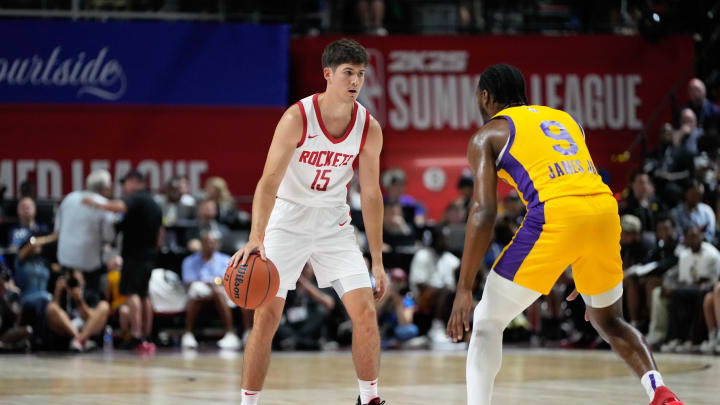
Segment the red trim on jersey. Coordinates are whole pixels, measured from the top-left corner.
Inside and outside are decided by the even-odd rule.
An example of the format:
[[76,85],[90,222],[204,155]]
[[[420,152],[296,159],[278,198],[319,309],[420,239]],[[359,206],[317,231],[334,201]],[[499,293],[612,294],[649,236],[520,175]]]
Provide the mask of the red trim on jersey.
[[304,142],[306,138],[307,130],[307,118],[305,110],[302,101],[298,101],[296,104],[298,105],[302,116],[303,122],[303,130],[302,137],[300,141],[297,145],[297,147],[301,147]]
[[368,110],[366,108],[365,120],[359,151],[360,152],[361,152],[364,146],[369,128],[370,120],[370,114]]
[[315,94],[313,97],[313,103],[317,120],[320,126],[322,131],[327,138],[334,144],[339,143],[343,141],[348,137],[352,130],[356,121],[358,106],[357,102],[354,103],[354,109],[352,117],[345,134],[340,138],[336,138],[329,134],[324,124],[320,111],[318,102],[318,98],[319,94]]

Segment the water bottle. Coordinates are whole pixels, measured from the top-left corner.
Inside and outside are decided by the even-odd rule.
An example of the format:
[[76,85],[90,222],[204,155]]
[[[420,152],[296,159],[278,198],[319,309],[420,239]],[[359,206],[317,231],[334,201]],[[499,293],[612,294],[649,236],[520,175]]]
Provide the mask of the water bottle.
[[105,352],[112,351],[113,349],[113,331],[112,326],[108,325],[105,327],[105,331],[103,337],[103,351]]

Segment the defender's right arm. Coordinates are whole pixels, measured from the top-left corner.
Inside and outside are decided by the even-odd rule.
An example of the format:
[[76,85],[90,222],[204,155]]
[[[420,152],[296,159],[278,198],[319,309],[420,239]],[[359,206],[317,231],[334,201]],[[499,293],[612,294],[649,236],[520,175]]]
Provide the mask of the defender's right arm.
[[295,150],[302,137],[303,127],[303,118],[299,106],[295,103],[282,116],[276,128],[266,161],[262,175],[256,187],[253,199],[251,232],[247,243],[233,255],[230,261],[230,265],[235,266],[246,263],[248,256],[253,252],[258,251],[262,258],[266,261],[263,239],[270,215],[273,209],[277,192]]

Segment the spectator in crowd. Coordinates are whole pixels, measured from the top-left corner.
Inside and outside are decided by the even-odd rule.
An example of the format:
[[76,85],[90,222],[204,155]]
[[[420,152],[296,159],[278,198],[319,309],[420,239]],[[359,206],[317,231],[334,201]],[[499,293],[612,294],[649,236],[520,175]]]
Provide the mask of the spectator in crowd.
[[50,228],[47,224],[41,224],[36,221],[36,213],[37,213],[35,201],[30,196],[20,198],[17,205],[18,225],[10,229],[10,234],[9,238],[10,242],[10,246],[16,249],[20,247],[31,235],[39,235],[48,233]]
[[627,269],[634,265],[643,263],[648,251],[651,246],[647,242],[643,240],[641,235],[642,225],[640,219],[633,215],[628,214],[621,216],[621,255],[623,262],[623,267],[627,272]]
[[122,336],[124,341],[131,338],[130,312],[126,297],[119,292],[119,288],[121,275],[121,270],[123,265],[122,256],[115,254],[111,254],[107,261],[107,280],[105,294],[105,300],[109,302],[110,308],[108,323],[116,327],[118,331],[118,335]]
[[433,240],[431,246],[419,250],[414,256],[410,265],[409,282],[410,288],[418,302],[417,316],[424,317],[431,319],[431,326],[428,335],[434,341],[447,342],[445,323],[449,318],[456,285],[456,274],[460,265],[460,260],[447,249],[447,228],[433,229]]
[[678,140],[691,154],[698,154],[698,142],[704,133],[702,128],[698,128],[698,124],[696,115],[691,108],[686,108],[681,111],[680,120],[680,126],[676,131],[675,136]]
[[459,195],[455,202],[462,206],[465,211],[465,220],[467,220],[467,216],[470,211],[473,202],[472,195],[474,188],[474,179],[472,176],[463,174],[459,179],[457,184],[457,188]]
[[705,295],[703,303],[703,311],[708,332],[708,339],[701,344],[700,351],[704,353],[715,353],[720,354],[720,283],[716,283],[712,290]]
[[446,208],[445,215],[443,222],[444,229],[446,233],[447,247],[454,255],[461,256],[464,245],[465,231],[468,212],[460,200],[456,200]]
[[194,253],[199,251],[201,247],[200,235],[205,231],[213,231],[219,234],[222,240],[226,235],[229,235],[230,231],[225,225],[217,221],[217,203],[211,199],[205,199],[200,201],[197,205],[196,225],[188,230],[185,237],[188,239],[188,250]]
[[218,252],[220,237],[219,232],[212,230],[206,230],[201,233],[201,251],[187,257],[182,262],[182,278],[188,289],[188,300],[186,308],[186,329],[181,341],[181,346],[185,349],[197,349],[198,343],[193,333],[196,319],[205,302],[212,301],[221,317],[226,329],[225,336],[216,343],[220,348],[230,350],[237,350],[241,348],[241,342],[235,332],[231,305],[235,307],[229,299],[222,285],[222,279],[230,259],[228,255]]
[[706,97],[706,88],[704,83],[698,78],[692,78],[688,84],[688,89],[689,101],[686,105],[686,108],[691,109],[694,114],[697,118],[697,126],[707,131],[717,131],[720,127],[720,108]]
[[383,23],[385,15],[385,0],[357,0],[357,11],[359,16],[365,33],[370,35],[387,36],[388,33],[387,29],[383,27]]
[[211,177],[206,180],[204,190],[208,199],[215,201],[216,205],[216,221],[226,226],[231,229],[245,228],[249,225],[250,217],[248,213],[243,211],[238,211],[235,201],[232,196],[225,180],[220,177]]
[[159,194],[154,197],[157,204],[161,207],[162,213],[162,219],[164,227],[171,227],[177,225],[181,226],[186,225],[194,218],[196,201],[192,196],[184,192],[183,189],[188,187],[182,185],[187,182],[185,178],[180,176],[174,176],[165,184],[165,194]]
[[676,282],[663,286],[663,296],[670,298],[669,313],[669,322],[667,338],[669,342],[661,347],[661,351],[666,352],[676,351],[681,352],[691,351],[694,346],[693,342],[699,342],[702,338],[703,318],[702,305],[705,294],[712,290],[712,286],[717,282],[720,274],[720,252],[712,245],[704,240],[702,229],[692,224],[686,230],[683,244],[678,250],[678,274]]
[[630,214],[635,216],[640,219],[643,237],[649,241],[654,242],[654,236],[648,236],[648,233],[654,235],[656,229],[655,224],[656,216],[664,209],[661,203],[654,195],[655,190],[649,175],[641,169],[637,169],[631,173],[629,186],[619,205],[620,215]]
[[671,125],[666,123],[663,127],[660,134],[660,145],[651,152],[643,167],[646,172],[652,174],[654,184],[657,190],[657,194],[669,209],[674,207],[682,200],[683,192],[695,173],[694,156],[680,141]]
[[102,294],[100,283],[101,276],[104,272],[102,258],[105,244],[112,242],[115,235],[114,225],[116,220],[114,213],[94,209],[82,202],[85,198],[90,199],[100,204],[105,204],[108,200],[102,195],[109,193],[112,184],[110,173],[105,170],[97,170],[89,174],[86,180],[86,191],[73,191],[64,198],[57,211],[55,219],[55,231],[58,235],[58,248],[57,255],[59,263],[66,268],[82,271],[85,282],[85,293],[98,296],[93,301],[99,300]]
[[426,210],[424,206],[413,197],[405,193],[406,183],[406,177],[405,172],[398,168],[386,170],[382,177],[382,182],[386,192],[384,199],[386,203],[399,203],[402,209],[403,216],[408,224],[412,225],[415,229],[419,229],[425,227],[426,217]]
[[319,350],[321,346],[321,340],[325,339],[323,326],[326,322],[330,313],[335,309],[336,301],[329,293],[317,287],[313,281],[313,267],[308,263],[304,268],[298,280],[296,290],[289,290],[282,318],[275,337],[278,346],[284,350]]
[[383,251],[387,253],[396,252],[405,252],[414,251],[417,239],[415,231],[406,221],[402,213],[402,206],[397,202],[387,202],[385,205],[383,221],[383,243],[384,241]]
[[645,263],[632,266],[632,270],[627,272],[624,287],[624,295],[627,305],[629,317],[634,326],[642,325],[649,320],[652,303],[652,293],[655,288],[661,286],[663,281],[663,275],[669,270],[676,266],[678,262],[678,258],[675,252],[678,244],[677,235],[674,224],[671,218],[666,216],[659,216],[656,221],[656,241],[646,257]]
[[21,313],[20,300],[21,291],[14,283],[10,269],[6,265],[3,256],[0,254],[0,351],[19,349],[27,349],[31,347],[32,327],[20,325],[20,317]]
[[679,228],[686,229],[691,226],[696,226],[702,229],[704,233],[705,240],[712,243],[714,240],[716,219],[715,214],[711,207],[701,201],[704,191],[703,183],[693,180],[685,191],[684,202],[672,209],[671,214],[672,218]]
[[515,220],[501,215],[496,221],[494,228],[493,240],[491,242],[485,255],[483,263],[486,269],[491,269],[494,263],[499,256],[506,245],[510,243],[516,232],[519,225],[516,224]]
[[68,348],[76,352],[91,350],[96,347],[96,343],[90,338],[100,333],[106,324],[109,307],[107,303],[99,300],[96,295],[85,296],[84,291],[84,282],[81,271],[66,270],[57,278],[54,288],[54,293],[51,297],[47,291],[50,271],[40,254],[43,245],[52,242],[55,234],[46,236],[30,236],[20,249],[16,261],[14,280],[22,292],[22,323],[32,326],[34,332],[33,341],[43,347],[54,349]]
[[109,201],[103,204],[85,199],[86,203],[94,207],[124,214],[119,226],[122,237],[121,255],[123,260],[119,290],[120,294],[126,296],[130,314],[131,338],[127,343],[126,348],[136,348],[143,352],[155,352],[155,345],[148,340],[152,330],[153,310],[148,294],[148,286],[158,249],[158,240],[162,219],[162,211],[147,189],[144,175],[136,169],[131,169],[122,179],[123,199]]
[[501,216],[505,217],[509,219],[518,226],[522,225],[526,211],[525,206],[523,202],[515,190],[513,190],[506,195],[502,202],[502,212]]
[[407,341],[418,336],[419,330],[417,326],[413,322],[413,316],[415,305],[412,293],[408,292],[408,278],[406,272],[399,268],[394,268],[389,273],[390,282],[388,284],[387,292],[376,305],[380,333],[383,344],[383,348],[388,348]]

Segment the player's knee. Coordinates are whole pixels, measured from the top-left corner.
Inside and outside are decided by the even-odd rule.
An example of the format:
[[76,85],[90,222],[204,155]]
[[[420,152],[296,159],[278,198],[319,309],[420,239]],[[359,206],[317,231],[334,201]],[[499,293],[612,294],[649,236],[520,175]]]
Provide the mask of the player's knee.
[[95,311],[96,311],[103,316],[107,316],[110,310],[110,307],[107,301],[100,301],[96,307],[95,306]]
[[363,302],[356,304],[350,314],[353,323],[364,324],[369,324],[376,323],[377,316],[375,307],[373,302],[371,300],[370,302],[362,301]]
[[253,329],[264,332],[275,331],[280,322],[282,315],[282,308],[277,308],[269,304],[268,306],[262,307],[255,310]]

